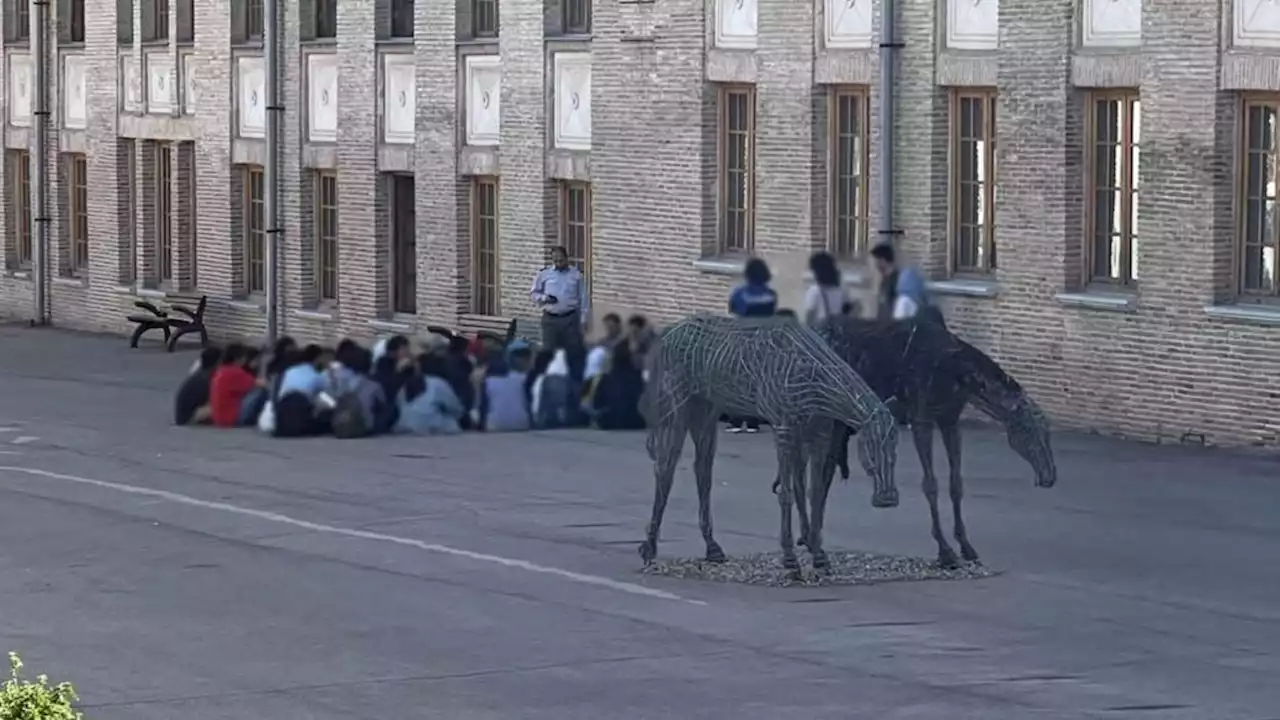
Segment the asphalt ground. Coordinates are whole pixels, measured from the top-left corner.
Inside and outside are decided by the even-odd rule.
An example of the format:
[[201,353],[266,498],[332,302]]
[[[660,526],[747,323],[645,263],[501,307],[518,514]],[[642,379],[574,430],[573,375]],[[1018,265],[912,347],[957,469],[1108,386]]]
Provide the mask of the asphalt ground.
[[[89,720],[502,719],[840,718],[1265,720],[1280,717],[1280,572],[1280,483],[1274,458],[1216,450],[1141,445],[1064,433],[1055,436],[1060,481],[1052,491],[1034,488],[1030,471],[992,428],[966,428],[967,519],[972,540],[997,578],[830,588],[768,588],[641,575],[636,550],[652,499],[652,472],[640,435],[576,431],[442,438],[277,441],[252,432],[170,427],[171,393],[194,354],[128,349],[122,338],[0,327],[0,650],[20,651],[32,671],[76,682]],[[774,451],[766,434],[722,438],[714,499],[717,538],[731,556],[776,549],[777,509],[771,493]],[[899,461],[900,508],[872,510],[867,480],[858,477],[832,491],[827,547],[923,556],[934,555],[914,452],[904,441]],[[702,553],[689,459],[685,459],[667,515],[662,557]]]

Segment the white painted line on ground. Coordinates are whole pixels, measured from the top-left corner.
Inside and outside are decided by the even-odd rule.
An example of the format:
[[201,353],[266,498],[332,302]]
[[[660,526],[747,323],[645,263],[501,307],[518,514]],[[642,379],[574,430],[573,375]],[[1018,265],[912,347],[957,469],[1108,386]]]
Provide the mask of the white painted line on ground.
[[21,453],[20,451],[0,450],[0,455],[20,455]]
[[39,437],[29,436],[20,436],[11,440],[11,444],[18,445],[28,444],[39,440]]
[[558,577],[577,583],[605,588],[629,594],[698,605],[707,605],[702,601],[687,599],[675,594],[633,583],[537,564],[523,560],[493,555],[402,537],[311,522],[272,512],[201,499],[167,491],[99,480],[20,466],[0,466],[0,472],[11,472],[111,490],[122,493],[168,501],[173,503],[239,515],[315,532],[411,547],[421,550]]
[[0,428],[0,433],[4,433],[19,432],[21,429],[21,427],[13,426],[4,426]]

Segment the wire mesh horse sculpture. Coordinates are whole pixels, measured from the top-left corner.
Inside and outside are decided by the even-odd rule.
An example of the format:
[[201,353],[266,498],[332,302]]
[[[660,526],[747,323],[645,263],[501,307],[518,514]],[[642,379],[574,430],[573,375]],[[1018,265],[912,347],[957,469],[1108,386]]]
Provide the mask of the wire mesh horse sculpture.
[[[861,378],[813,332],[791,318],[740,319],[698,314],[667,327],[649,354],[649,379],[643,403],[649,428],[647,447],[655,469],[655,499],[651,518],[639,553],[647,565],[655,558],[661,523],[686,435],[691,435],[695,446],[694,470],[697,483],[700,527],[709,562],[724,562],[725,554],[713,537],[710,503],[718,418],[723,414],[758,417],[770,423],[775,433],[779,477],[787,479],[777,496],[781,509],[780,540],[785,568],[798,570],[791,527],[791,487],[803,484],[804,460],[827,456],[837,422],[858,429],[860,461],[874,483],[872,505],[891,508],[899,504],[894,479],[898,431],[892,414]],[[807,539],[815,568],[828,564],[819,540]]]
[[[1020,385],[986,354],[955,336],[942,323],[928,319],[888,323],[839,316],[823,322],[814,330],[852,367],[891,408],[899,422],[909,424],[923,471],[922,488],[930,509],[932,535],[938,546],[938,562],[943,567],[954,568],[960,562],[942,532],[938,502],[938,483],[933,466],[932,440],[935,427],[941,434],[950,469],[949,490],[953,515],[953,533],[965,561],[977,561],[980,557],[969,541],[961,510],[964,488],[961,467],[960,415],[969,403],[1005,426],[1010,446],[1033,467],[1037,485],[1046,489],[1055,485],[1057,476],[1046,416]],[[835,428],[829,460],[813,477],[812,498],[825,500],[836,465],[848,477],[847,441],[856,429]],[[821,522],[808,528],[810,536],[821,532]],[[800,512],[800,531],[805,536],[806,518]],[[796,489],[803,503],[803,486]]]

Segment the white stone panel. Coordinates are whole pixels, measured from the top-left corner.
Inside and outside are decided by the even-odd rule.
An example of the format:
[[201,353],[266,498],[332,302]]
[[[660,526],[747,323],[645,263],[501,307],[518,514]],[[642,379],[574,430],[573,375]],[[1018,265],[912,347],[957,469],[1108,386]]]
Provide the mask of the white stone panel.
[[83,56],[78,54],[63,56],[63,79],[62,88],[64,96],[63,103],[63,125],[70,129],[83,129],[87,127],[86,84],[85,61]]
[[264,138],[266,125],[265,92],[265,63],[262,57],[240,57],[237,62],[236,84],[237,90],[237,128],[239,137],[250,138]]
[[1136,47],[1141,45],[1142,5],[1140,0],[1082,0],[1081,8],[1083,13],[1081,43],[1087,47]]
[[182,97],[183,115],[194,115],[198,100],[197,79],[197,62],[192,54],[185,54],[181,56],[183,81],[182,90]]
[[466,57],[465,71],[466,105],[466,144],[474,146],[496,146],[500,144],[501,116],[500,100],[501,90],[501,58],[496,55],[474,55]]
[[998,0],[947,0],[946,26],[946,45],[948,49],[989,51],[998,49],[999,14],[998,9]]
[[554,94],[555,100],[555,121],[554,146],[561,149],[590,151],[592,138],[591,97],[591,54],[587,52],[563,52],[554,54],[555,78]]
[[34,68],[31,55],[14,53],[9,56],[9,91],[8,95],[9,117],[10,124],[19,127],[31,127],[32,121]]
[[754,49],[757,44],[757,35],[758,5],[757,0],[716,0],[715,35],[715,44],[717,48],[734,49]]
[[135,58],[131,55],[122,56],[121,81],[122,85],[121,94],[123,101],[123,109],[127,112],[143,112],[143,83],[141,69]]
[[1233,44],[1236,46],[1262,48],[1280,48],[1280,4],[1274,0],[1233,0]]
[[414,56],[406,54],[389,54],[384,56],[384,93],[383,104],[384,142],[396,144],[412,144],[416,137],[416,89]]
[[873,0],[825,0],[824,13],[824,24],[825,30],[824,41],[825,47],[833,49],[863,49],[872,47],[873,39]]
[[308,58],[308,140],[315,142],[335,142],[337,129],[338,77],[338,66],[336,54],[310,54]]
[[172,59],[168,51],[149,53],[145,55],[145,62],[147,74],[147,111],[152,114],[171,114],[174,106],[173,86],[174,76]]

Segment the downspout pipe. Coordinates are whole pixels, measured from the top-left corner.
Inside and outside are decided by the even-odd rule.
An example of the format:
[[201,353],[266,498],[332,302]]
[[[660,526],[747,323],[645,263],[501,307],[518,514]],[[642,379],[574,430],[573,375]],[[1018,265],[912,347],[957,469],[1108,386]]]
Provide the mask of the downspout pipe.
[[896,0],[881,0],[879,57],[880,63],[878,82],[879,100],[879,144],[878,149],[879,179],[877,244],[897,244],[901,232],[896,226],[894,214],[895,202],[895,168],[894,153],[896,137],[895,128],[896,82],[897,72],[896,68],[897,54],[904,44],[898,41]]
[[47,203],[47,184],[46,145],[49,122],[47,33],[49,0],[32,0],[32,11],[30,19],[30,37],[31,51],[34,58],[34,106],[32,110],[34,137],[30,159],[30,182],[32,195],[30,213],[32,226],[29,231],[32,239],[33,301],[32,326],[48,325],[50,317],[48,295],[49,267],[49,243]]
[[266,160],[264,168],[265,214],[265,248],[264,279],[266,299],[266,340],[273,344],[279,335],[279,250],[283,233],[280,218],[279,148],[283,108],[280,98],[280,35],[279,0],[267,0],[264,4],[264,47],[266,71],[265,85],[266,103]]

